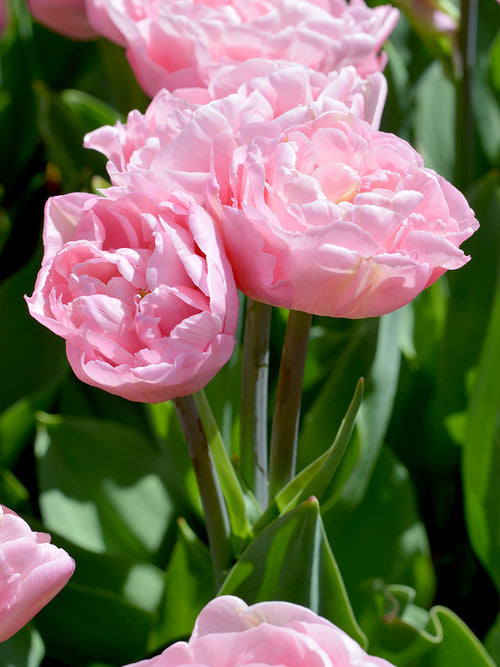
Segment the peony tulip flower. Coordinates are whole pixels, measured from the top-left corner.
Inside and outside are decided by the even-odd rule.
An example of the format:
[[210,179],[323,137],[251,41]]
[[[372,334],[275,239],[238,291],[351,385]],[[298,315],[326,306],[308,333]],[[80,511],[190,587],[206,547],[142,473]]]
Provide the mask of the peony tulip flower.
[[96,31],[126,48],[128,59],[140,84],[148,95],[153,96],[163,88],[171,90],[181,88],[206,87],[220,67],[256,58],[262,58],[304,64],[325,73],[353,64],[362,76],[383,69],[387,60],[379,51],[397,23],[398,11],[388,5],[369,8],[363,0],[257,0],[234,0],[230,2],[207,2],[200,0],[138,0],[132,3],[122,0],[88,0],[87,9],[90,22]]
[[27,299],[30,312],[37,320],[65,339],[68,359],[76,375],[84,382],[131,400],[155,403],[190,394],[202,388],[230,358],[234,346],[238,312],[238,296],[219,232],[210,216],[187,195],[162,192],[161,204],[144,194],[130,193],[114,199],[76,192],[50,199],[46,206],[44,235],[45,253],[32,298]]
[[25,521],[11,510],[0,504],[0,641],[4,641],[11,637],[35,616],[65,585],[73,573],[75,566],[73,559],[63,550],[50,543],[50,535],[43,533],[33,532]]
[[424,167],[422,157],[406,142],[393,135],[375,130],[362,119],[329,111],[314,113],[314,104],[298,113],[284,114],[268,125],[265,132],[256,127],[245,127],[245,137],[232,156],[228,184],[221,178],[221,190],[229,193],[230,203],[222,203],[219,216],[228,255],[233,266],[238,287],[254,299],[273,305],[320,315],[349,318],[364,318],[386,314],[408,303],[446,271],[463,266],[469,259],[458,246],[480,226],[462,194],[432,170]]
[[87,18],[87,14],[85,4],[85,0],[28,0],[28,6],[31,13],[36,20],[46,27],[54,31],[72,39],[85,41],[97,38],[98,34],[92,27]]
[[201,612],[197,619],[189,642],[178,642],[170,646],[159,656],[127,667],[183,667],[187,665],[206,667],[258,665],[262,667],[277,665],[284,667],[391,667],[390,663],[380,658],[370,656],[348,635],[330,622],[304,607],[286,602],[263,602],[248,606],[239,598],[232,596],[222,596],[211,601]]

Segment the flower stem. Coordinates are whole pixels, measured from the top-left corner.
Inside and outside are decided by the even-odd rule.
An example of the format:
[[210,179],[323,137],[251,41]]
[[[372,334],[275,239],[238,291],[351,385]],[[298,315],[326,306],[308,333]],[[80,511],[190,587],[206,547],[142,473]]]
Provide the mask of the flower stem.
[[229,541],[229,523],[226,508],[212,459],[207,439],[193,395],[174,399],[174,403],[179,420],[184,433],[199,489],[203,506],[210,550],[214,571],[216,587],[220,588],[224,575],[224,570],[230,566],[231,552]]
[[478,13],[478,0],[462,0],[458,41],[462,67],[457,80],[456,89],[456,131],[455,136],[456,142],[455,185],[461,190],[466,190],[474,181],[475,154],[474,147],[474,124],[472,102],[472,86],[476,56]]
[[303,378],[309,333],[312,315],[298,311],[290,311],[286,331],[280,367],[273,417],[270,460],[270,497],[272,498],[294,477]]
[[268,454],[267,431],[268,394],[269,342],[272,306],[248,298],[246,309],[242,369],[240,412],[240,452],[242,476],[253,491],[262,509],[266,509],[268,502]]

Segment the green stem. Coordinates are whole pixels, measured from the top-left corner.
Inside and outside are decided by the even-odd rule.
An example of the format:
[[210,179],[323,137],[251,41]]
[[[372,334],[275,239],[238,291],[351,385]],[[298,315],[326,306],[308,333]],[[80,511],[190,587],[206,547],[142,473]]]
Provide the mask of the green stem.
[[174,399],[174,403],[179,420],[184,433],[199,489],[203,506],[208,537],[214,571],[216,587],[219,588],[222,582],[225,570],[229,567],[231,558],[231,550],[229,542],[229,524],[227,513],[219,483],[216,475],[207,439],[193,395]]
[[243,351],[240,411],[240,452],[242,477],[253,491],[262,509],[268,506],[268,454],[267,431],[268,394],[269,342],[272,306],[247,298]]
[[290,311],[286,331],[281,361],[274,409],[271,441],[270,464],[270,497],[273,498],[294,476],[303,379],[309,332],[312,318],[310,314],[297,311]]
[[460,24],[458,38],[458,43],[462,66],[456,84],[456,128],[455,185],[461,190],[465,191],[474,181],[475,167],[474,134],[474,124],[472,102],[472,87],[476,56],[478,9],[478,0],[461,0]]

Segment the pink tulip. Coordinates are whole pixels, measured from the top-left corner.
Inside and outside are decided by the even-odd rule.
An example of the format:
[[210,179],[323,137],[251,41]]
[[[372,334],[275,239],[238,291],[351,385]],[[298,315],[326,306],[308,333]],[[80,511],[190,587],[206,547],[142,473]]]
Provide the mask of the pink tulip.
[[187,195],[163,192],[160,204],[144,194],[130,193],[114,199],[82,193],[75,193],[50,199],[46,205],[44,235],[45,253],[32,298],[27,299],[31,315],[65,340],[68,359],[76,375],[85,382],[133,401],[160,402],[200,390],[230,358],[234,346],[238,309],[238,296],[219,233],[209,215]]
[[353,64],[362,76],[383,69],[387,59],[378,53],[397,22],[398,12],[390,6],[381,6],[371,9],[361,0],[267,0],[235,0],[229,2],[198,0],[141,0],[131,3],[126,0],[88,0],[87,8],[90,21],[97,32],[126,47],[127,56],[140,84],[149,95],[153,96],[162,88],[206,87],[220,67],[254,58],[263,58],[305,64],[325,73]]
[[220,216],[227,253],[233,266],[238,287],[252,298],[274,305],[321,315],[351,318],[363,318],[385,314],[405,305],[446,271],[463,266],[469,260],[458,246],[477,229],[478,224],[464,197],[450,184],[430,169],[425,168],[421,157],[404,141],[393,135],[376,131],[361,119],[328,112],[314,114],[306,107],[300,114],[283,114],[265,129],[246,127],[245,143],[233,152],[228,187],[224,180],[220,189],[229,191],[231,203],[221,205]]
[[380,658],[370,656],[348,635],[330,622],[304,607],[286,602],[264,602],[249,606],[237,597],[223,596],[211,601],[200,613],[189,642],[178,642],[170,646],[160,655],[152,659],[143,661],[127,667],[183,667],[190,664],[199,667],[243,667],[247,665],[294,667],[391,667],[390,663]]
[[6,507],[0,506],[0,641],[5,641],[17,632],[41,610],[65,585],[73,573],[75,566],[73,559],[63,550],[51,544],[49,534],[33,532],[24,520]]
[[93,29],[88,20],[85,4],[85,0],[28,0],[28,5],[31,13],[36,20],[43,25],[54,31],[72,39],[84,41],[94,39],[98,36],[97,32]]

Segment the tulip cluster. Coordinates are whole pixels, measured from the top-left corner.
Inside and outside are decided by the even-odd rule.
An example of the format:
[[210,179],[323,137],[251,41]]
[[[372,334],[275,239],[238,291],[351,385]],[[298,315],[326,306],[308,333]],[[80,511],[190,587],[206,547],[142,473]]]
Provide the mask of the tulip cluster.
[[479,226],[464,197],[448,182],[423,165],[422,159],[403,139],[377,130],[385,97],[385,81],[380,71],[363,78],[352,65],[327,75],[307,67],[258,59],[221,69],[203,93],[198,89],[158,92],[144,115],[132,110],[126,123],[100,128],[86,136],[85,145],[106,154],[112,186],[98,196],[71,194],[49,200],[46,208],[45,253],[33,296],[27,301],[32,315],[67,341],[68,358],[78,378],[131,400],[158,402],[201,389],[231,357],[237,316],[237,297],[234,284],[247,296],[268,304],[313,314],[360,319],[388,313],[408,303],[447,270],[461,267],[468,259],[459,246]]
[[[253,301],[312,315],[359,319],[380,316],[404,306],[448,270],[457,269],[469,261],[460,246],[479,226],[463,194],[424,163],[422,157],[404,140],[379,129],[388,86],[382,73],[387,58],[380,49],[396,24],[398,12],[389,5],[370,9],[363,0],[136,0],[30,0],[30,7],[37,20],[73,38],[91,39],[99,34],[122,46],[142,89],[153,98],[146,112],[130,111],[126,121],[98,128],[85,136],[84,145],[105,155],[111,184],[99,194],[72,193],[50,198],[45,207],[44,256],[32,296],[26,299],[32,316],[66,341],[67,358],[78,379],[129,400],[153,403],[186,397],[202,389],[230,359],[235,344],[240,292]],[[389,663],[369,656],[342,631],[307,609],[286,603],[263,603],[248,607],[238,598],[220,597],[202,611],[189,642],[178,642],[141,666],[280,664],[291,667],[306,665],[386,667]],[[66,581],[71,569],[67,561],[63,576],[15,615],[3,637],[17,630]],[[17,579],[6,578],[15,600]]]

